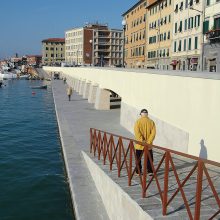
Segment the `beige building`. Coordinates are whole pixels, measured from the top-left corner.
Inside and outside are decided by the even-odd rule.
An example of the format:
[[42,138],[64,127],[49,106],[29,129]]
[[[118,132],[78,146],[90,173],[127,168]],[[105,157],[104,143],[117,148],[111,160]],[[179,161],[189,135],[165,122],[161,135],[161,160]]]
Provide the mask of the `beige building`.
[[170,54],[172,38],[172,27],[173,5],[173,0],[149,0],[147,7],[147,49],[146,53],[147,61],[147,68],[154,68],[164,70],[170,69],[171,52]]
[[111,66],[118,65],[122,64],[123,46],[123,37],[122,30],[114,29],[109,29],[107,25],[103,25],[98,23],[96,24],[87,24],[86,26],[79,28],[74,28],[70,30],[66,31],[65,35],[66,47],[65,61],[69,64],[76,65],[88,65],[107,66]]
[[172,55],[172,64],[173,70],[194,70],[192,71],[200,70],[201,60],[200,61],[201,56],[202,34],[202,25],[203,1],[199,0],[184,0],[186,1],[180,0],[175,0],[173,8],[174,13],[173,24],[173,32]]
[[61,65],[61,64],[65,59],[65,39],[63,38],[50,38],[42,41],[42,64],[45,65]]
[[145,61],[146,41],[146,26],[147,22],[146,17],[146,9],[147,1],[145,0],[140,0],[134,5],[124,13],[122,15],[125,22],[125,63],[126,67],[135,68],[143,68],[145,65],[146,59]]
[[203,33],[205,34],[204,40],[204,44],[202,56],[203,60],[203,69],[204,71],[213,72],[220,72],[220,1],[216,0],[206,0],[204,8],[205,8],[205,16],[204,29]]

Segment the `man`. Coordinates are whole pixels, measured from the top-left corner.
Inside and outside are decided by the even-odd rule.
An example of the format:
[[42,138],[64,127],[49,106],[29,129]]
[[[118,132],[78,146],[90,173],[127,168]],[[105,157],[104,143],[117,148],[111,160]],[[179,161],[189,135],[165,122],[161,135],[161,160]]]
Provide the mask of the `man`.
[[[136,122],[134,128],[135,139],[138,141],[146,143],[151,145],[152,144],[156,134],[156,128],[153,120],[152,120],[148,117],[148,113],[147,109],[142,109],[140,113],[141,117]],[[143,153],[144,147],[144,146],[137,144],[135,146],[136,152],[136,156],[138,161],[140,158],[140,163],[139,161],[138,165],[142,174],[141,154]],[[152,174],[153,172],[153,170],[149,158],[147,161],[147,172]],[[151,147],[148,147],[149,151],[152,160],[153,162],[153,152]],[[136,173],[138,173],[138,170],[136,166]]]
[[67,93],[69,101],[71,100],[71,96],[73,91],[72,92],[72,87],[70,86],[68,86],[67,91]]

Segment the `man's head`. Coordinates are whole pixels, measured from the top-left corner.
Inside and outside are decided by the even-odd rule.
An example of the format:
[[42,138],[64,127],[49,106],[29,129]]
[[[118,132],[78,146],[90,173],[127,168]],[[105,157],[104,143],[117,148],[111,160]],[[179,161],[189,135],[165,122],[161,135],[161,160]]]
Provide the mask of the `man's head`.
[[148,116],[148,112],[147,109],[142,109],[140,113],[141,116]]

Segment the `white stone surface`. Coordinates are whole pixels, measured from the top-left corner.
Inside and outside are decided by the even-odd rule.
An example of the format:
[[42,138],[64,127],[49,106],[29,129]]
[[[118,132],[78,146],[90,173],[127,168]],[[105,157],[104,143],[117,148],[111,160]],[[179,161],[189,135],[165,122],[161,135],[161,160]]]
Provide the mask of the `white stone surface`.
[[88,100],[89,103],[95,103],[96,99],[96,95],[98,87],[98,85],[93,85],[91,84],[90,86]]
[[152,217],[145,212],[135,201],[131,199],[129,195],[124,192],[109,176],[105,174],[105,172],[96,165],[85,152],[82,151],[83,156],[85,160],[91,175],[94,181],[98,191],[101,197],[109,217],[112,220],[152,220]]
[[102,110],[109,110],[110,108],[110,93],[109,91],[104,89],[98,88],[97,90],[95,104],[95,109]]
[[90,82],[87,82],[84,88],[83,94],[83,98],[84,98],[88,99],[89,93],[90,88],[91,84]]

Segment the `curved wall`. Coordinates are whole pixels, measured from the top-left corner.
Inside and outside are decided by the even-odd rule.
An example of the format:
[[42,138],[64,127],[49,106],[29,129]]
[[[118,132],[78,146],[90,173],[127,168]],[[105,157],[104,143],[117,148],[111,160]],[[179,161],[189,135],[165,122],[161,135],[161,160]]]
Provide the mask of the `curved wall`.
[[126,128],[133,132],[133,124],[136,119],[141,108],[147,108],[151,117],[155,120],[157,127],[157,138],[154,143],[155,144],[185,152],[191,154],[220,162],[220,141],[219,137],[220,125],[220,80],[188,77],[181,76],[167,75],[130,71],[124,71],[119,69],[79,68],[43,67],[47,71],[62,71],[63,73],[76,79],[89,81],[93,84],[97,83],[99,87],[112,90],[122,97],[121,122]]

